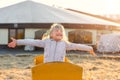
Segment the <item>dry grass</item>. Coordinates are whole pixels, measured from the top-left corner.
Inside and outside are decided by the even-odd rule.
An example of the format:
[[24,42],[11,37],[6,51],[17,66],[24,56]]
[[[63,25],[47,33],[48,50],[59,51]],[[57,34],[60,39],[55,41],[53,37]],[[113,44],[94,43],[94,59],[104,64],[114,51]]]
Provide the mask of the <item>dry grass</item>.
[[[83,67],[84,70],[83,75],[83,80],[120,80],[120,60],[119,56],[112,56],[106,57],[108,56],[97,57],[93,57],[90,55],[86,55],[72,54],[68,54],[67,56],[73,63]],[[33,61],[34,57],[39,54],[34,55],[32,54],[25,54],[13,55],[15,56],[7,54],[5,55],[0,55],[0,80],[29,80],[33,79],[31,77],[31,67],[34,66]]]
[[72,54],[74,55],[67,56],[70,57],[71,60],[76,64],[83,67],[84,69],[83,80],[120,80],[120,75],[119,77],[120,73],[120,57],[119,60],[117,56],[117,58],[113,57],[113,59],[110,55],[110,57],[105,56],[107,57],[99,57],[95,58],[90,56],[83,56]]

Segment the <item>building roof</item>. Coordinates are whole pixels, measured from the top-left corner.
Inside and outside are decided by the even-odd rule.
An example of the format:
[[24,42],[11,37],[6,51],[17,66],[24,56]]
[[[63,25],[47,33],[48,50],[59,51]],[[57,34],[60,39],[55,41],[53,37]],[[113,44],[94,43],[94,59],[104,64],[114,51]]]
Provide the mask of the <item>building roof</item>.
[[107,25],[120,26],[120,24],[119,24],[105,20],[93,17],[88,15],[82,14],[67,10],[53,7],[52,6],[48,6],[37,2],[31,1],[24,1],[13,5],[1,8],[0,9],[0,24],[11,23],[69,23],[86,24],[98,24]]

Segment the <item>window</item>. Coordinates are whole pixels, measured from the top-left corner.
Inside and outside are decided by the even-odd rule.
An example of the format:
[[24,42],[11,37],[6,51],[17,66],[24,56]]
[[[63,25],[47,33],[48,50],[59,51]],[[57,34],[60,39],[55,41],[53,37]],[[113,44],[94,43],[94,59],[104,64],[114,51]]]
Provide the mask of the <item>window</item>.
[[8,39],[9,37],[9,42],[12,40],[10,38],[12,37],[16,39],[24,39],[24,29],[9,29],[9,35]]

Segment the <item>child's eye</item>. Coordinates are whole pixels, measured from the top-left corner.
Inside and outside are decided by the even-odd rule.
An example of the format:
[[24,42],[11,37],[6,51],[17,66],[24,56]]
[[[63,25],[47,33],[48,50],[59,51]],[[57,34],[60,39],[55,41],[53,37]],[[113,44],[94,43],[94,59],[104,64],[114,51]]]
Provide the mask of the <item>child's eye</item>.
[[56,29],[55,32],[62,32],[62,30]]

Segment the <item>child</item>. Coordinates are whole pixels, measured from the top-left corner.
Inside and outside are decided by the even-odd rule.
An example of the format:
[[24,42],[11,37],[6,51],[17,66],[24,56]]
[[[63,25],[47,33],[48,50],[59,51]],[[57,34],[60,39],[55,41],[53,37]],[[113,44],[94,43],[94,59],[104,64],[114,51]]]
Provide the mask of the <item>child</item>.
[[81,50],[90,52],[94,57],[95,55],[95,54],[92,47],[90,46],[85,45],[81,44],[77,44],[68,42],[66,37],[64,27],[60,24],[53,24],[50,29],[51,30],[47,31],[46,35],[47,33],[47,35],[46,39],[40,40],[24,39],[18,40],[11,38],[12,40],[13,41],[9,43],[8,46],[13,48],[17,45],[28,45],[32,46],[43,47],[44,49],[44,63],[49,62],[57,61],[61,61],[64,62],[66,53],[66,50]]

